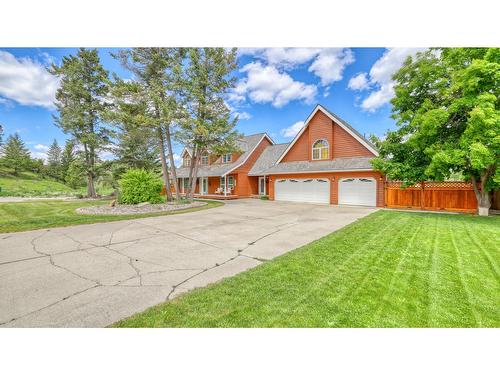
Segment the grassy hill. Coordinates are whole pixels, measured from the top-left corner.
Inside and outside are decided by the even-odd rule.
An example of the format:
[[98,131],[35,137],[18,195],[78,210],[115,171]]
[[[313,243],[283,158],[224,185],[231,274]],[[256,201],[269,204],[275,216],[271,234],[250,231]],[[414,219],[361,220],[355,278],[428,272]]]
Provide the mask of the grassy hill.
[[[8,170],[0,169],[0,196],[33,197],[49,197],[86,195],[86,187],[74,189],[62,183],[49,178],[43,178],[31,172],[22,172],[17,176],[13,176]],[[111,189],[107,189],[97,186],[98,194],[105,195],[111,193]]]

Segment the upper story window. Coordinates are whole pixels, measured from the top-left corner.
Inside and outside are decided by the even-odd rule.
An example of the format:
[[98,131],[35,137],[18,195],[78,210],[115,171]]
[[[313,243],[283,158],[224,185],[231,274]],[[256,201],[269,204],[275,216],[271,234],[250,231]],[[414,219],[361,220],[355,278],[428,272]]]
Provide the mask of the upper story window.
[[318,160],[329,159],[329,145],[327,141],[325,140],[318,140],[313,144],[312,151],[312,159],[314,160]]
[[228,153],[230,154],[226,154],[222,155],[222,162],[225,163],[230,163],[232,160],[232,154]]
[[191,164],[191,158],[189,157],[184,157],[183,159],[183,163],[184,167],[189,167]]
[[208,165],[209,163],[209,158],[208,154],[204,153],[206,154],[203,154],[200,158],[200,165]]

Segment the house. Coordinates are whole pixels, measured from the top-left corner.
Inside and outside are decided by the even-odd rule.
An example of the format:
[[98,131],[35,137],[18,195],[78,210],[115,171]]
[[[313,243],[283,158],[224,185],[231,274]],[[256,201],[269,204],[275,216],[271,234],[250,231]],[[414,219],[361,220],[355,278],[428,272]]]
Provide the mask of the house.
[[[203,195],[217,194],[235,197],[247,197],[255,195],[268,195],[271,200],[277,200],[316,203],[371,206],[384,206],[384,177],[372,168],[370,160],[378,155],[376,148],[351,126],[321,105],[317,105],[305,122],[304,126],[290,143],[276,145],[267,134],[256,134],[243,137],[240,141],[241,152],[219,156],[203,155],[200,161],[196,193]],[[189,150],[185,149],[182,154],[183,166],[176,171],[182,191],[186,187],[189,174]]]

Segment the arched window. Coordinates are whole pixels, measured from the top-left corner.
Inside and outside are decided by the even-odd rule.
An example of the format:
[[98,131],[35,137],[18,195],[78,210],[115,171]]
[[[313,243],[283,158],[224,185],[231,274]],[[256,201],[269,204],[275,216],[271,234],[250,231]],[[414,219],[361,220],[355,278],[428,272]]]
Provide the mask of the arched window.
[[328,159],[329,157],[329,145],[327,141],[322,139],[323,140],[318,140],[313,144],[312,151],[312,159],[315,160],[319,160]]

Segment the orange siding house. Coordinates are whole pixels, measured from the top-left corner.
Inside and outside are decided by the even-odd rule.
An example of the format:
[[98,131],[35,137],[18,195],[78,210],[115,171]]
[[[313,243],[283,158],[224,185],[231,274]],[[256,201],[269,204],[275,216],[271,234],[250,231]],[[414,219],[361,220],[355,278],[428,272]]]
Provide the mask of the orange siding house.
[[[384,206],[384,177],[372,168],[370,160],[378,155],[376,148],[351,126],[321,105],[317,105],[305,122],[303,127],[290,143],[276,145],[267,134],[256,134],[243,137],[239,142],[240,152],[230,156],[212,155],[206,158],[206,165],[199,165],[197,191],[200,196],[243,197],[266,195],[272,200],[277,200],[341,205]],[[181,188],[189,174],[189,151],[186,147],[181,156],[185,162],[177,171]]]

